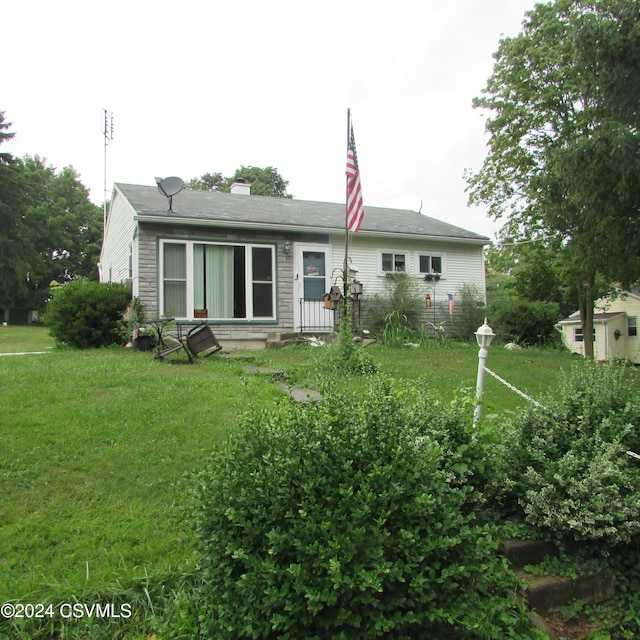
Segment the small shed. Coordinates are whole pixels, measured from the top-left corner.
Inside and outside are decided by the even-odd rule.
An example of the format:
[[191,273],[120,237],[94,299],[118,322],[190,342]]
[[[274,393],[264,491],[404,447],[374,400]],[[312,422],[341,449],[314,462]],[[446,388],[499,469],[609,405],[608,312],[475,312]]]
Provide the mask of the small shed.
[[[632,291],[619,291],[616,295],[600,299],[596,303],[594,309],[594,357],[599,361],[606,361],[614,359],[627,359],[636,364],[640,364],[640,339],[638,335],[638,318],[640,314],[640,290]],[[579,312],[575,312],[567,318],[559,322],[556,326],[562,333],[564,343],[571,352],[584,356],[584,336]]]

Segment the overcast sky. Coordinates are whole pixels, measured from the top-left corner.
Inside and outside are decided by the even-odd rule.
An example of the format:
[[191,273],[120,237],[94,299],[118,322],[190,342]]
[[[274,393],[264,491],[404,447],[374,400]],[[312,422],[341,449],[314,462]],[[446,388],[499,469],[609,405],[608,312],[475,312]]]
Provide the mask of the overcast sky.
[[534,0],[375,0],[307,2],[300,0],[247,0],[243,2],[140,0],[97,2],[65,0],[5,0],[2,10],[3,59],[1,108],[17,136],[1,148],[17,156],[38,155],[57,168],[73,165],[97,205],[104,201],[104,109],[113,114],[114,138],[108,145],[106,169],[108,194],[114,182],[155,185],[154,176],[190,178],[217,171],[230,176],[239,165],[274,166],[289,183],[288,191],[298,199],[344,202],[347,108],[351,107],[365,204],[414,210],[489,236],[499,227],[478,207],[468,208],[463,175],[465,168],[479,169],[487,150],[483,117],[470,106],[489,78],[500,37],[516,35]]

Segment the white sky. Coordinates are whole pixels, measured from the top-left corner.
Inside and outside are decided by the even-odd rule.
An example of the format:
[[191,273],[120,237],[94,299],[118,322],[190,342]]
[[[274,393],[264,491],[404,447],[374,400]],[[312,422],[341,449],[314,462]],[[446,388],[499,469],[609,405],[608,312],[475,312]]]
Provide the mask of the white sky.
[[1,10],[4,60],[0,106],[16,137],[1,148],[17,156],[38,155],[57,168],[73,165],[97,205],[104,201],[104,108],[114,115],[114,137],[107,149],[107,187],[110,195],[113,181],[154,185],[154,177],[180,176],[185,180],[218,170],[228,177],[241,165],[274,166],[289,183],[288,190],[295,198],[332,202],[345,201],[346,111],[352,111],[365,205],[413,209],[466,228],[490,236],[498,227],[480,207],[468,208],[464,168],[479,169],[486,153],[484,119],[470,104],[487,83],[500,37],[516,35],[534,0],[327,0],[313,3],[300,0],[225,2],[213,0],[116,0],[101,2],[82,0],[6,0]]

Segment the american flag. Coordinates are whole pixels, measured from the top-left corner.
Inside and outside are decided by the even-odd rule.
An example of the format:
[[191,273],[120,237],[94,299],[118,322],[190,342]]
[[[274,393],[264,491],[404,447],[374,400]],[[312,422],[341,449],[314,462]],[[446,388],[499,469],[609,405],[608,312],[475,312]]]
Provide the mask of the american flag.
[[348,147],[346,171],[347,177],[347,223],[348,229],[354,232],[358,232],[364,216],[364,208],[360,180],[353,127],[351,125]]
[[452,315],[454,314],[455,302],[456,293],[453,294],[449,293],[448,295],[447,293],[448,300],[449,314]]

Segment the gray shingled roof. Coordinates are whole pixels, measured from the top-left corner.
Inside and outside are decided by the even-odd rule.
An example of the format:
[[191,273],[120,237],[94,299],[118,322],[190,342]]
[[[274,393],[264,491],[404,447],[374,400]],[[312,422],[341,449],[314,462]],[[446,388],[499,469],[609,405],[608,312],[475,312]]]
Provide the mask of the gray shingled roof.
[[[117,183],[116,185],[135,210],[140,221],[147,219],[156,221],[218,223],[227,226],[260,226],[278,229],[332,232],[344,230],[345,218],[345,205],[341,204],[203,191],[185,189],[173,197],[172,212],[168,211],[168,200],[155,187]],[[360,233],[367,234],[403,235],[464,240],[485,244],[489,242],[489,238],[413,211],[365,206],[365,214]]]

